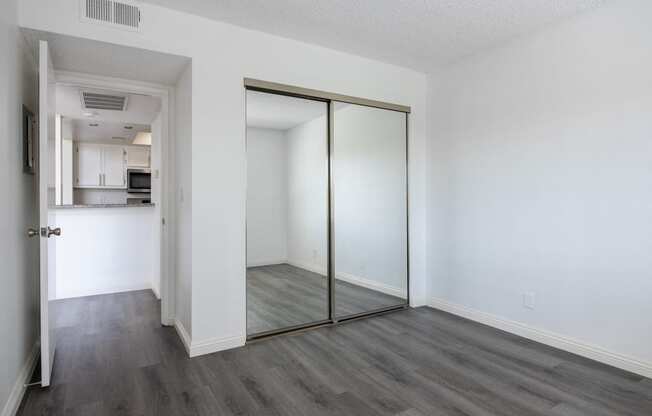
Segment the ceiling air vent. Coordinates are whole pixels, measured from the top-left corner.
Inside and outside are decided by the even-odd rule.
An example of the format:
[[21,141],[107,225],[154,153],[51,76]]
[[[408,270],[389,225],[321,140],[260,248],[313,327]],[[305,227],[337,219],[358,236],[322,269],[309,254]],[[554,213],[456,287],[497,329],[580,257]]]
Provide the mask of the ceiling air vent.
[[80,0],[81,10],[81,17],[82,21],[99,23],[133,31],[140,31],[141,17],[141,11],[139,7],[126,1],[102,0]]
[[122,111],[126,110],[127,100],[127,96],[104,94],[82,91],[81,96],[83,106],[85,109],[100,110],[105,110]]

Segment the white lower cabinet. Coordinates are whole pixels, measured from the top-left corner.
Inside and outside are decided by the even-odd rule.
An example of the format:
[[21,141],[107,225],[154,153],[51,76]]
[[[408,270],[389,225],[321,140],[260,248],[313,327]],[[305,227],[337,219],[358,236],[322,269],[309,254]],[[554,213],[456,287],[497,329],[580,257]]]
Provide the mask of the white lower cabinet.
[[127,189],[126,176],[126,150],[124,146],[105,145],[89,143],[77,143],[76,148],[75,179],[74,183],[77,188]]

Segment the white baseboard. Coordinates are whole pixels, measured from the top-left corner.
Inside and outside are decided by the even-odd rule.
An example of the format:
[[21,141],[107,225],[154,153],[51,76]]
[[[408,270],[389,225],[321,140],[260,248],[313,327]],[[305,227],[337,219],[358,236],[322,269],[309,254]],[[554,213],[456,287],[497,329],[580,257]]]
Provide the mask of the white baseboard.
[[26,384],[28,384],[31,376],[36,366],[40,350],[40,346],[39,342],[36,342],[31,351],[18,376],[10,393],[2,411],[0,414],[2,416],[15,416],[17,412],[26,391]]
[[324,276],[327,274],[327,270],[325,266],[313,263],[310,263],[294,260],[287,259],[286,263],[292,266],[304,269]]
[[223,338],[216,338],[197,342],[193,342],[190,336],[181,322],[177,319],[174,323],[176,329],[188,354],[191,358],[194,357],[234,348],[244,346],[246,341],[246,336],[238,336]]
[[188,354],[190,355],[191,338],[184,326],[178,319],[174,319],[174,326]]
[[336,274],[336,279],[383,293],[389,295],[406,299],[407,297],[407,289],[404,289],[377,282],[372,280],[346,273],[341,272]]
[[143,290],[152,289],[151,283],[144,283],[127,287],[111,288],[105,288],[99,289],[87,290],[76,292],[69,292],[60,294],[58,292],[56,300],[91,296],[107,294],[121,293],[125,292]]
[[189,353],[190,357],[194,357],[207,354],[239,347],[244,346],[246,341],[246,336],[232,336],[234,337],[220,338],[215,338],[197,342],[192,342]]
[[286,263],[289,261],[288,260],[284,258],[282,259],[281,259],[259,260],[247,261],[247,267],[255,267],[273,265],[277,265]]
[[[348,273],[341,272],[336,274],[336,279],[393,296],[397,297],[406,298],[408,290],[384,284],[368,279]],[[288,260],[287,263],[293,266],[326,276],[327,271],[325,267],[317,264],[306,263],[293,260]]]
[[652,363],[646,362],[614,352],[552,332],[476,310],[440,299],[435,298],[430,300],[429,306],[474,321],[565,351],[572,353],[627,371],[647,377],[652,379]]
[[155,296],[157,300],[161,300],[160,292],[152,284],[151,289]]

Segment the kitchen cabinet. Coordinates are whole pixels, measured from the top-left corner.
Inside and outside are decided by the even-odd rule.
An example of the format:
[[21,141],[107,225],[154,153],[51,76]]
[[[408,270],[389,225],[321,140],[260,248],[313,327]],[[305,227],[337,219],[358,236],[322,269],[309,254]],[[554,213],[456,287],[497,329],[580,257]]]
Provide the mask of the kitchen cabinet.
[[105,146],[103,149],[103,186],[106,188],[126,188],[126,167],[125,165],[126,149],[120,146]]
[[150,147],[138,146],[129,146],[127,149],[127,166],[130,168],[150,168],[150,160],[151,154]]
[[76,174],[75,187],[99,187],[101,184],[102,149],[100,145],[80,143],[77,145],[76,158]]
[[127,153],[124,146],[105,145],[89,143],[78,143],[76,153],[75,188],[84,188],[119,189],[126,189],[127,185],[126,180],[126,157]]

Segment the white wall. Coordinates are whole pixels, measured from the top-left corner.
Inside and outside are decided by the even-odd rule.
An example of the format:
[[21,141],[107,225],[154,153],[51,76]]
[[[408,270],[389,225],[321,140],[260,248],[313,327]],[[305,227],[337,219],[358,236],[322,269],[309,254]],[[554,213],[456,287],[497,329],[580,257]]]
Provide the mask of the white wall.
[[[328,156],[327,151],[328,135],[327,117],[323,116],[299,125],[285,132],[288,143],[288,167],[286,180],[288,185],[287,217],[288,231],[288,263],[325,275],[327,270],[328,248]],[[324,113],[328,109],[324,104]]]
[[[428,209],[432,215],[429,230],[430,269],[433,277],[431,295],[435,301],[444,301],[551,332],[646,364],[652,375],[652,277],[652,119],[649,114],[652,107],[652,2],[645,0],[610,2],[597,10],[491,52],[470,59],[434,75],[431,80],[432,114]],[[522,299],[525,292],[536,293],[535,309],[524,309]]]
[[65,138],[62,141],[62,146],[61,150],[62,156],[62,190],[61,188],[62,198],[61,203],[64,205],[71,205],[73,202],[73,176],[74,154],[74,149],[73,140]]
[[176,129],[174,143],[173,154],[175,169],[175,207],[176,221],[174,234],[175,242],[175,271],[172,275],[175,279],[175,310],[176,318],[188,334],[188,336],[192,336],[192,257],[192,194],[192,134],[193,128],[192,119],[193,115],[192,106],[192,64],[189,64],[181,76],[175,89],[176,102],[175,123]]
[[29,375],[29,360],[36,358],[34,347],[38,336],[38,238],[26,238],[26,228],[37,226],[35,188],[35,176],[22,173],[22,104],[26,105],[36,114],[37,108],[36,75],[35,62],[30,58],[17,27],[17,1],[4,1],[0,21],[0,109],[0,196],[0,236],[0,256],[2,289],[0,293],[0,391],[0,415],[12,415],[19,403],[23,390],[23,384]]
[[286,262],[288,257],[287,248],[287,202],[288,194],[287,171],[287,144],[284,132],[280,130],[253,128],[247,128],[247,267],[272,264],[278,264]]
[[161,240],[162,236],[161,229],[161,205],[162,201],[161,196],[161,175],[162,145],[163,138],[162,133],[162,115],[160,112],[151,123],[152,142],[151,145],[151,192],[150,197],[152,202],[154,203],[152,221],[151,221],[153,244],[153,251],[151,281],[151,287],[157,298],[160,299],[161,274],[161,260],[160,256],[161,250]]
[[56,210],[56,223],[62,230],[61,236],[57,238],[56,263],[56,299],[152,288],[151,287],[154,258],[154,238],[152,226],[154,211],[154,207],[127,207],[123,208],[65,208]]
[[[408,105],[414,109],[410,119],[412,175],[411,197],[413,210],[410,216],[415,247],[419,246],[425,235],[425,152],[426,76],[414,71],[299,42],[248,30],[143,3],[143,32],[138,34],[78,21],[78,0],[47,1],[43,0],[25,0],[20,2],[20,23],[26,27],[192,57],[192,155],[191,159],[192,193],[186,191],[186,197],[196,200],[192,207],[192,260],[192,342],[203,346],[202,352],[243,344],[246,334],[245,259],[245,209],[246,193],[244,76]],[[425,302],[425,254],[417,249],[411,259],[413,302],[419,304]],[[179,102],[177,109],[184,110]]]

